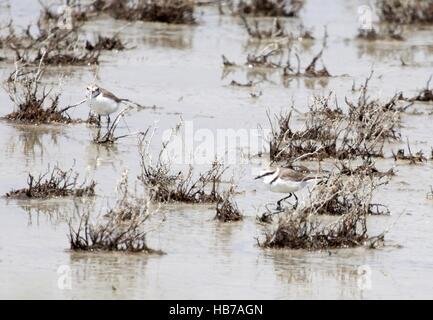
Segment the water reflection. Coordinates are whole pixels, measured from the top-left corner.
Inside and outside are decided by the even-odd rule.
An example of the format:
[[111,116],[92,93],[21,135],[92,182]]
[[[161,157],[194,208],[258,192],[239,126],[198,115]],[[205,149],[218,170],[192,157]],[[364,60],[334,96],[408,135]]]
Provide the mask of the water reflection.
[[115,161],[119,158],[119,152],[117,144],[98,144],[90,142],[85,148],[85,152],[86,162],[89,170],[95,170],[101,167],[110,167],[115,170],[117,170],[117,166],[122,166],[124,161],[120,160],[118,162]]
[[192,30],[170,31],[164,30],[160,30],[162,31],[157,31],[150,34],[145,35],[142,39],[143,43],[148,46],[153,48],[156,47],[164,48],[181,49],[191,49],[193,44],[193,35]]
[[22,125],[12,124],[10,127],[15,129],[8,140],[6,149],[6,153],[10,158],[18,153],[22,153],[27,166],[31,164],[34,160],[38,159],[43,162],[45,154],[54,146],[58,145],[60,137],[68,139],[69,138],[62,126],[46,126],[42,125],[40,126]]
[[81,298],[91,298],[95,296],[107,298],[108,297],[115,297],[119,294],[125,295],[129,298],[133,298],[139,296],[139,291],[146,286],[146,267],[149,257],[145,254],[106,253],[87,253],[71,252],[69,265],[71,269],[72,290],[71,295],[77,294]]
[[27,213],[28,219],[28,225],[34,225],[39,226],[41,222],[45,223],[47,222],[54,226],[66,223],[72,219],[77,220],[79,219],[80,207],[81,209],[84,205],[88,210],[95,211],[96,204],[96,200],[95,196],[90,198],[67,198],[57,199],[35,200],[31,199],[27,200],[9,200],[5,203],[8,205],[12,202],[15,202],[23,211]]
[[361,265],[353,264],[353,260],[348,263],[343,262],[340,257],[332,257],[336,253],[326,252],[311,253],[300,251],[287,251],[283,252],[279,250],[274,251],[270,250],[264,253],[265,258],[270,260],[273,265],[277,279],[286,286],[286,296],[281,298],[300,298],[307,297],[315,299],[323,298],[336,299],[342,298],[361,299],[363,296],[363,288],[361,283],[364,275],[359,272]]

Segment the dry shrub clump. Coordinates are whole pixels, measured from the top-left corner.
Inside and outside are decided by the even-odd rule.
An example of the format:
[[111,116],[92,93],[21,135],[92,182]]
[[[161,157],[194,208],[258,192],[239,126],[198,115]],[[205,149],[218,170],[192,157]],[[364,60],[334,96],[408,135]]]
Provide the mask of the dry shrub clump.
[[71,119],[67,112],[71,108],[76,106],[68,106],[63,108],[59,108],[59,103],[60,93],[52,93],[52,90],[47,90],[45,85],[42,84],[42,77],[45,70],[40,66],[37,68],[28,70],[17,68],[9,77],[6,82],[4,88],[17,109],[4,117],[5,119],[18,122],[43,124],[52,123],[75,123],[80,121]]
[[237,4],[237,8],[235,12],[241,15],[266,16],[275,16],[292,17],[297,16],[300,10],[302,9],[304,2],[303,0],[240,0]]
[[295,71],[290,61],[291,50],[289,53],[289,58],[287,64],[284,68],[283,76],[286,77],[300,76],[313,77],[331,77],[331,75],[322,61],[322,68],[317,70],[317,63],[321,58],[323,54],[323,48],[317,55],[313,57],[313,58],[309,64],[302,73],[301,71],[300,62],[300,58],[298,54],[296,54],[297,64],[297,68]]
[[367,80],[358,99],[354,102],[344,99],[349,110],[345,113],[339,108],[338,104],[332,105],[331,96],[325,97],[316,97],[305,116],[303,129],[294,130],[291,125],[291,112],[274,116],[276,120],[276,126],[272,125],[273,121],[269,118],[271,125],[270,154],[272,160],[278,161],[283,160],[291,161],[298,157],[305,159],[322,159],[326,158],[347,159],[358,157],[368,158],[373,157],[383,157],[383,148],[384,142],[389,140],[396,141],[400,140],[401,136],[399,131],[400,115],[407,107],[398,107],[399,93],[386,102],[381,102],[376,99],[369,99],[367,92]]
[[[246,61],[245,65],[251,68],[257,68],[278,69],[283,70],[283,78],[298,77],[331,77],[330,73],[322,61],[322,68],[318,69],[317,64],[323,54],[323,49],[316,55],[312,58],[311,62],[307,65],[303,71],[301,71],[301,61],[298,53],[295,54],[297,61],[297,67],[293,66],[291,62],[292,48],[290,44],[287,53],[287,58],[285,58],[286,52],[279,43],[272,43],[267,46],[258,53],[251,53],[247,55]],[[241,66],[231,61],[222,55],[224,67],[234,67]],[[280,59],[275,59],[276,55]]]
[[378,0],[377,4],[379,16],[382,21],[403,24],[428,23],[433,23],[433,0]]
[[[293,213],[289,213],[280,217],[275,230],[265,232],[265,241],[259,244],[263,247],[317,250],[354,247],[364,245],[375,247],[378,242],[384,240],[384,234],[374,237],[369,237],[367,233],[367,216],[372,213],[372,194],[376,186],[369,177],[361,175],[352,176],[344,179],[339,175],[331,176],[327,181],[311,191],[307,204]],[[325,223],[324,215],[338,215],[338,218],[334,219],[329,223]]]
[[56,24],[57,25],[61,25],[72,24],[73,26],[80,25],[89,19],[90,11],[89,5],[81,4],[79,0],[68,0],[65,6],[57,7],[55,11],[50,5],[45,4],[41,1],[38,2],[42,7],[41,13],[39,18],[39,22]]
[[403,32],[401,27],[400,29],[398,25],[387,25],[386,27],[377,29],[376,28],[366,29],[359,29],[358,32],[357,38],[369,41],[392,40],[399,41],[403,41],[405,40],[402,34]]
[[71,220],[69,222],[69,231],[70,249],[80,251],[111,251],[134,252],[141,252],[150,253],[157,252],[147,247],[146,240],[148,221],[152,214],[149,208],[148,202],[138,198],[130,193],[128,187],[128,180],[125,174],[118,187],[118,199],[115,205],[102,216],[99,221],[91,221],[91,212],[90,208],[84,208],[84,211],[79,213],[80,218],[77,226],[74,226]]
[[150,140],[147,141],[141,136],[139,149],[140,157],[141,173],[138,178],[148,191],[152,201],[161,202],[207,203],[215,203],[223,200],[220,190],[220,185],[221,179],[227,168],[217,161],[213,162],[211,166],[206,172],[201,173],[196,178],[191,165],[186,173],[181,172],[173,173],[169,162],[164,159],[165,152],[170,141],[164,142],[158,157],[154,163],[150,158],[149,153]]
[[241,18],[246,30],[248,34],[251,38],[261,40],[268,39],[272,39],[279,38],[277,39],[298,40],[313,40],[314,38],[310,30],[306,30],[302,24],[299,27],[298,33],[288,32],[285,28],[283,22],[278,18],[274,18],[272,25],[270,29],[264,29],[260,27],[258,22],[259,21],[255,20],[253,25],[250,25],[247,18],[242,14]]
[[426,84],[426,87],[420,91],[417,95],[411,98],[403,98],[406,100],[412,102],[418,101],[421,102],[428,102],[433,101],[433,91],[430,87],[430,83],[432,79],[432,77],[431,75]]
[[28,187],[7,192],[5,197],[12,198],[40,198],[63,197],[72,196],[76,197],[93,196],[95,195],[95,188],[96,184],[93,180],[87,185],[85,181],[79,185],[78,180],[78,173],[75,173],[72,168],[66,171],[63,170],[56,166],[51,171],[49,168],[47,172],[36,177],[30,174],[28,176],[27,183]]
[[226,222],[239,221],[243,219],[243,215],[238,208],[237,205],[232,198],[234,193],[234,188],[230,188],[229,190],[225,192],[221,200],[217,203],[216,207],[216,211],[215,220],[222,222]]
[[108,37],[103,36],[99,35],[97,40],[93,45],[90,41],[86,41],[85,48],[90,51],[113,50],[118,50],[120,51],[125,49],[125,46],[121,40],[118,36]]
[[90,51],[85,49],[84,44],[80,41],[79,32],[83,22],[76,23],[74,19],[64,22],[60,17],[49,19],[43,14],[39,19],[37,25],[38,30],[35,35],[31,31],[30,24],[23,34],[17,34],[10,23],[7,38],[8,49],[12,50],[15,54],[15,59],[23,63],[39,65],[42,62],[47,65],[81,65],[98,64],[100,54],[102,49],[94,50]]
[[374,161],[370,158],[364,158],[360,164],[353,166],[350,161],[344,160],[339,160],[335,165],[338,170],[340,174],[349,176],[362,174],[378,178],[391,177],[395,175],[393,168],[391,168],[386,171],[381,171],[376,168]]
[[94,11],[106,13],[116,19],[121,19],[131,21],[153,21],[177,24],[194,24],[195,20],[194,15],[195,1],[191,0],[140,0],[136,1],[126,0],[98,0],[94,2]]
[[344,130],[342,118],[342,112],[339,108],[333,109],[329,104],[329,98],[324,99],[318,99],[310,107],[310,112],[307,113],[305,121],[305,128],[298,130],[294,130],[291,124],[292,112],[275,115],[276,122],[276,126],[272,125],[272,121],[268,115],[271,126],[270,153],[271,159],[277,161],[294,159],[300,157],[304,159],[309,159],[314,158],[321,159],[329,157],[338,157],[337,142],[341,131]]
[[407,144],[408,153],[407,155],[404,148],[398,150],[395,154],[393,150],[392,153],[395,161],[401,160],[405,161],[409,161],[409,164],[414,164],[421,163],[428,160],[427,159],[422,150],[419,151],[414,154],[412,151],[408,139]]
[[301,209],[301,211],[313,212],[319,215],[344,215],[349,208],[358,206],[358,209],[362,208],[364,213],[370,215],[375,215],[389,213],[385,206],[378,204],[372,204],[371,199],[373,192],[380,186],[388,183],[389,181],[387,174],[380,177],[372,175],[369,167],[362,170],[358,167],[356,173],[354,172],[349,176],[339,173],[331,174],[328,178],[321,180],[310,193],[309,205]]

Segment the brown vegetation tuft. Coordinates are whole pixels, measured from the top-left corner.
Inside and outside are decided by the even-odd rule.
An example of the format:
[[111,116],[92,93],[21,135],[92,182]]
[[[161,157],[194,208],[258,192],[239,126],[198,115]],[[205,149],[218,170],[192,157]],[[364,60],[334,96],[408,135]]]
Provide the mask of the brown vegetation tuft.
[[306,29],[302,24],[299,27],[297,33],[292,32],[288,32],[284,27],[283,21],[278,18],[274,18],[271,29],[265,29],[259,26],[259,22],[255,19],[253,25],[250,24],[246,16],[242,15],[241,16],[242,21],[248,34],[251,38],[261,40],[279,38],[277,39],[296,40],[314,40],[314,36],[313,36],[311,31]]
[[195,1],[191,0],[141,0],[137,1],[125,0],[96,0],[93,7],[96,12],[101,12],[106,13],[116,19],[121,19],[131,21],[135,21],[139,20],[144,21],[154,21],[178,24],[194,24],[195,22],[194,13]]
[[[331,77],[331,74],[322,62],[322,69],[317,69],[317,63],[321,58],[323,53],[323,49],[315,56],[307,66],[304,71],[301,71],[301,63],[299,54],[295,54],[297,61],[297,67],[295,70],[291,63],[291,56],[292,48],[289,46],[288,53],[287,63],[282,63],[285,52],[279,43],[272,43],[256,54],[251,53],[247,55],[246,64],[249,68],[259,68],[278,69],[283,70],[283,78],[298,77]],[[229,60],[223,55],[222,57],[224,67],[235,67],[239,65]],[[278,62],[273,61],[272,57],[279,56],[280,58]]]
[[72,196],[77,197],[90,196],[94,196],[96,183],[92,181],[87,185],[85,181],[81,184],[78,184],[78,173],[75,173],[72,168],[66,171],[61,170],[60,168],[56,166],[51,171],[49,168],[47,172],[36,177],[30,174],[28,176],[26,188],[15,190],[6,193],[6,197],[11,198],[40,198],[61,197]]
[[207,171],[198,175],[198,177],[194,177],[193,169],[191,165],[185,175],[180,171],[176,173],[172,172],[169,162],[164,160],[165,152],[170,141],[164,142],[155,163],[150,159],[148,149],[151,141],[146,141],[144,136],[140,138],[140,146],[139,150],[140,156],[141,173],[138,178],[148,191],[152,201],[161,202],[209,203],[215,203],[224,200],[219,190],[222,176],[227,169],[220,163],[215,161]]
[[228,190],[228,191],[224,192],[222,199],[219,200],[216,206],[216,211],[215,220],[222,222],[226,222],[239,221],[243,219],[243,215],[238,208],[237,205],[232,198],[235,191],[233,187]]
[[399,149],[396,153],[392,152],[395,161],[400,160],[409,161],[409,164],[414,164],[421,163],[425,161],[427,161],[427,159],[424,155],[422,150],[419,151],[414,154],[412,153],[409,141],[407,141],[408,154],[406,154],[404,149]]
[[426,84],[426,87],[420,91],[417,95],[411,98],[402,98],[404,99],[411,102],[419,101],[422,102],[428,102],[433,101],[433,91],[430,87],[430,83],[432,79],[432,76],[430,76]]
[[97,40],[94,44],[90,43],[92,42],[86,41],[85,48],[90,51],[113,50],[123,50],[126,48],[125,47],[121,40],[118,36],[108,37],[106,37],[99,35]]
[[354,102],[344,99],[349,111],[343,112],[336,103],[332,107],[331,94],[327,97],[316,97],[305,117],[304,128],[300,130],[294,130],[291,125],[291,112],[275,115],[276,127],[268,115],[271,126],[270,155],[273,161],[286,160],[290,162],[297,158],[308,159],[322,159],[326,158],[347,159],[360,156],[366,158],[383,156],[383,145],[386,140],[400,140],[401,136],[399,131],[400,115],[407,107],[399,107],[397,103],[401,94],[396,95],[385,103],[369,98],[367,94],[368,78],[361,90],[358,100]]
[[38,65],[42,63],[49,65],[81,65],[98,64],[101,49],[89,51],[84,50],[84,47],[79,40],[79,31],[82,25],[82,22],[77,23],[74,19],[64,22],[63,20],[57,21],[47,20],[47,15],[42,15],[37,24],[37,34],[30,32],[31,26],[29,25],[24,33],[18,34],[10,22],[6,39],[7,47],[15,53],[15,59],[28,65]]
[[266,16],[275,16],[292,17],[297,16],[300,10],[302,9],[304,2],[303,0],[239,0],[237,6],[237,10],[234,11],[241,15]]
[[400,24],[431,23],[433,23],[433,0],[377,0],[377,4],[379,16],[382,21],[395,23]]
[[360,39],[371,41],[386,40],[390,40],[403,41],[405,40],[402,34],[402,29],[397,26],[399,25],[389,25],[385,27],[387,28],[380,28],[378,31],[376,28],[366,29],[359,29],[358,32],[357,38]]
[[[383,240],[384,234],[370,238],[367,233],[367,216],[373,213],[372,208],[377,205],[371,204],[372,194],[377,185],[374,184],[372,178],[361,174],[344,178],[340,175],[331,175],[328,180],[311,191],[306,204],[294,212],[288,213],[280,217],[275,230],[268,230],[265,234],[265,239],[263,243],[259,243],[262,247],[316,250],[353,247],[369,244],[372,248],[379,240]],[[339,215],[331,223],[325,224],[322,215]]]
[[155,253],[156,252],[148,247],[146,243],[146,237],[147,233],[146,229],[151,213],[147,202],[129,193],[127,177],[123,176],[118,188],[119,193],[117,202],[113,208],[109,209],[103,217],[98,221],[91,221],[91,212],[90,208],[85,208],[79,214],[80,219],[77,226],[74,228],[72,221],[69,221],[69,237],[71,250],[84,251],[111,251]]
[[59,110],[59,103],[60,93],[52,93],[52,89],[47,91],[46,87],[42,83],[42,77],[45,70],[39,66],[38,68],[27,70],[18,68],[10,75],[5,84],[5,89],[17,109],[4,117],[5,119],[18,122],[43,124],[52,123],[76,123],[81,120],[74,120],[68,115],[67,111],[77,105],[67,106]]

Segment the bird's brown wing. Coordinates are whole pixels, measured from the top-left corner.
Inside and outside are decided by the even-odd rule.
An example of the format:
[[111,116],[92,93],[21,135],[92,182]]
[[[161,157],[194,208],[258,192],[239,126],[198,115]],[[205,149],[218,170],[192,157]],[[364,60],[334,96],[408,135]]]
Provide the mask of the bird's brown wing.
[[118,103],[122,101],[123,100],[119,98],[109,91],[105,89],[101,88],[99,88],[101,92],[104,95],[112,99]]
[[291,169],[285,168],[284,168],[279,169],[281,170],[279,175],[282,180],[300,181],[307,180],[309,179],[302,173]]

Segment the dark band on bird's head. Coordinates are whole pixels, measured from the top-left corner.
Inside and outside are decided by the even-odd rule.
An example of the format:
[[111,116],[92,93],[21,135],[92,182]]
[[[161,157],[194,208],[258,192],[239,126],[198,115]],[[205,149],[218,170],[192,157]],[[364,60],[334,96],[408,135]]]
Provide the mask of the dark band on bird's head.
[[264,177],[267,176],[271,175],[275,173],[275,171],[270,171],[272,172],[267,172],[261,175],[255,177],[255,179],[259,179]]

